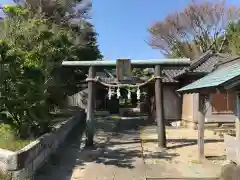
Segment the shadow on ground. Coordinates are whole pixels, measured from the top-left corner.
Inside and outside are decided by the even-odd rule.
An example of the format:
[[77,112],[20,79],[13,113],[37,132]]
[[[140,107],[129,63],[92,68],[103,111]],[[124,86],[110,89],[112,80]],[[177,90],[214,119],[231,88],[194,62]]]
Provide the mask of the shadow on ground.
[[[197,145],[197,139],[167,139],[167,143],[176,143],[176,145],[171,145],[166,148],[168,149],[175,149],[184,147],[188,146]],[[223,140],[219,139],[205,139],[204,142],[206,144],[210,143],[223,142]],[[156,143],[159,141],[156,139],[143,139],[144,143]]]
[[[80,148],[83,142],[83,135],[85,124],[85,122],[82,122],[76,126],[72,133],[69,136],[64,144],[58,149],[56,154],[52,156],[48,162],[37,173],[34,179],[39,180],[55,179],[64,180],[70,180],[72,176],[74,169],[83,170],[86,168],[89,163],[94,162],[97,164],[103,164],[107,166],[111,166],[115,167],[132,169],[137,158],[147,158],[147,157],[159,159],[166,159],[170,160],[179,155],[174,153],[168,153],[167,151],[150,153],[149,152],[150,156],[144,156],[142,147],[138,148],[140,147],[142,142],[141,141],[139,132],[139,128],[148,124],[146,120],[140,119],[136,119],[132,118],[121,120],[116,123],[116,119],[112,119],[107,117],[99,117],[95,120],[97,120],[97,128],[105,132],[98,136],[105,136],[109,137],[109,134],[111,134],[111,138],[105,143],[95,144],[95,148],[86,148],[82,149]],[[176,143],[177,145],[170,146],[169,149],[180,148],[178,147],[189,146],[197,144],[197,140],[193,139],[168,139],[168,142]],[[209,139],[204,142],[207,143],[211,143],[219,141],[214,139]],[[155,142],[157,140],[147,139],[143,142]],[[178,145],[177,143],[178,143],[185,143]]]
[[154,152],[145,150],[147,151],[145,151],[144,160],[151,159],[165,160],[170,161],[176,157],[180,155],[177,153],[170,153],[166,151],[158,152]]
[[[116,124],[116,120],[106,117],[98,117],[97,120],[98,128],[106,132],[100,136],[109,136],[109,132],[116,141],[113,142],[108,139],[107,143],[97,144],[91,149],[87,148],[81,149],[82,144],[84,143],[82,139],[85,125],[85,122],[81,122],[75,127],[73,131],[68,137],[65,143],[57,150],[55,154],[51,156],[49,160],[36,174],[34,179],[38,180],[55,179],[59,179],[70,180],[74,169],[76,168],[81,169],[85,169],[87,164],[94,162],[100,164],[115,166],[123,168],[132,168],[134,167],[133,163],[137,157],[142,158],[142,151],[135,148],[128,148],[129,144],[133,147],[136,145],[139,145],[140,139],[138,129],[140,125],[144,124],[144,120],[134,119],[130,119],[121,120]],[[108,123],[105,122],[107,119]],[[131,139],[129,142],[129,138]]]
[[[180,144],[169,146],[168,145],[168,149],[175,149],[188,146],[197,145],[198,143],[197,139],[168,139],[167,142],[170,143],[180,143]],[[208,144],[220,142],[223,142],[223,140],[219,139],[205,139],[204,142],[204,144]]]
[[[127,119],[121,120],[119,122],[112,133],[111,139],[110,139],[104,144],[96,144],[96,149],[94,150],[89,151],[89,149],[86,149],[82,152],[85,153],[84,159],[79,160],[83,162],[93,162],[106,165],[116,166],[122,168],[134,168],[134,162],[136,158],[142,158],[143,154],[142,153],[142,149],[140,148],[134,148],[138,146],[139,146],[141,142],[139,133],[139,129],[140,125],[144,124],[144,120],[138,119],[131,118]],[[98,147],[102,147],[103,148],[98,148]]]

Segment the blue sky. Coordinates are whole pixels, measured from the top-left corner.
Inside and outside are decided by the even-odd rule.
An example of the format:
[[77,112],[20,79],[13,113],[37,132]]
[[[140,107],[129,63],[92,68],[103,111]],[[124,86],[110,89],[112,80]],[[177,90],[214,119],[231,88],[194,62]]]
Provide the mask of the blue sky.
[[[100,47],[101,51],[106,58],[111,60],[119,58],[141,59],[155,59],[163,57],[158,50],[155,50],[149,47],[149,45],[145,42],[149,36],[147,30],[153,23],[157,21],[162,20],[170,13],[175,11],[183,9],[192,0],[124,0],[93,0],[93,22],[99,35],[98,40]],[[231,3],[236,4],[238,0],[226,0]]]
[[[147,30],[153,23],[157,21],[162,20],[170,13],[174,11],[183,9],[191,0],[122,0],[93,0],[93,9],[91,13],[92,17],[92,21],[96,28],[97,33],[99,34],[98,41],[100,49],[104,56],[104,59],[109,60],[114,60],[118,58],[143,59],[157,59],[163,57],[160,52],[149,47],[145,41],[148,39],[149,35]],[[12,0],[0,0],[0,4],[10,4]],[[227,0],[227,2],[232,3],[236,5],[239,0]]]
[[149,27],[156,21],[164,19],[170,12],[180,9],[184,8],[191,0],[150,0],[146,1],[142,0],[93,0],[93,22],[99,35],[98,40],[100,47],[101,51],[106,59],[110,59],[113,60],[118,58],[143,59],[150,59],[161,58],[162,56],[159,51],[151,49],[145,41],[147,40],[149,35],[146,29]]

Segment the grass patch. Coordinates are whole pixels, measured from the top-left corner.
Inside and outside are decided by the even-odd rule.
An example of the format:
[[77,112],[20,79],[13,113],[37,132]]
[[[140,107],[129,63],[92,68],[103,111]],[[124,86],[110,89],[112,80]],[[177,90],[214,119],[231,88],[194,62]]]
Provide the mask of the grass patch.
[[111,116],[110,117],[110,118],[115,119],[119,119],[121,117],[117,115],[113,115]]
[[12,176],[6,173],[4,173],[0,171],[0,180],[11,180],[12,178],[10,177]]
[[[0,135],[1,133],[0,140],[0,148],[5,149],[12,151],[16,151],[19,150],[27,145],[33,141],[35,140],[33,139],[29,139],[25,140],[19,139],[14,136],[14,133],[12,129],[8,124],[2,124],[4,123],[0,124]],[[51,116],[52,122],[53,124],[57,124],[66,120],[72,116],[71,114],[67,113],[52,113]],[[0,179],[1,180],[1,177]]]
[[[0,124],[0,135],[1,133],[0,140],[0,148],[9,150],[14,151],[18,150],[22,148],[31,142],[33,140],[25,140],[17,139],[14,135],[14,133],[10,126],[6,124]],[[1,180],[1,175],[0,178]]]

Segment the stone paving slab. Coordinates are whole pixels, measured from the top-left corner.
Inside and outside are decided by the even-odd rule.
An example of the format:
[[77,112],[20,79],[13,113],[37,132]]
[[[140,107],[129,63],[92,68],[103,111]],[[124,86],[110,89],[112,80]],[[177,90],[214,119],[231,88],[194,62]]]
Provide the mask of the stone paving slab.
[[130,119],[122,119],[119,127],[117,132],[110,139],[106,144],[103,152],[98,155],[98,159],[96,161],[86,168],[86,170],[83,174],[84,180],[93,180],[97,179],[102,180],[102,179],[111,180],[141,180],[141,179],[145,180],[145,172],[144,165],[142,157],[142,152],[141,145],[139,137],[139,133],[135,126],[136,126],[136,121],[135,123]]
[[[93,180],[97,179],[126,180],[139,179],[137,180],[145,179],[145,172],[143,168],[143,162],[141,154],[142,154],[141,145],[139,139],[139,133],[135,130],[131,130],[122,132],[126,125],[124,120],[123,120],[120,132],[119,132],[114,136],[112,136],[110,140],[106,144],[103,153],[99,155],[97,163],[99,164],[94,163],[91,167],[89,166],[83,176],[86,179]],[[93,175],[94,169],[100,169],[97,174]]]
[[34,179],[37,180],[68,180],[75,179],[80,180],[83,178],[86,180],[84,177],[81,177],[86,168],[90,166],[93,162],[97,160],[99,153],[101,153],[103,149],[102,146],[104,144],[108,141],[109,137],[118,123],[119,119],[115,118],[111,118],[107,117],[105,118],[99,117],[101,118],[96,118],[96,135],[94,139],[97,147],[95,150],[85,149],[84,146],[85,138],[83,133],[78,131],[78,126],[75,131],[64,145],[51,158],[37,173]]
[[[77,180],[113,180],[114,178],[114,168],[116,167],[106,166],[102,164],[93,163],[86,167],[85,171],[78,172],[75,176],[72,176],[72,180],[76,179]],[[78,177],[78,179],[75,178]]]
[[144,180],[146,179],[145,168],[143,165],[139,165],[139,166],[132,169],[126,169],[120,168],[116,169],[115,173],[114,180]]
[[[120,122],[121,130],[116,135],[112,137],[106,145],[103,155],[99,155],[99,162],[105,165],[104,168],[105,170],[105,167],[108,173],[104,170],[102,170],[102,166],[96,175],[91,174],[96,168],[101,166],[95,164],[95,165],[87,169],[84,174],[84,179],[90,180],[99,178],[99,179],[126,180],[146,180],[146,178],[150,178],[171,177],[174,175],[179,178],[181,175],[175,168],[172,164],[168,164],[164,163],[164,164],[149,165],[144,162],[142,145],[140,137],[140,131],[134,127],[138,122],[130,121],[128,122],[126,119]],[[126,127],[131,127],[132,125],[133,129],[126,130]]]
[[146,164],[146,178],[168,178],[179,178],[183,177],[181,173],[177,170],[174,164],[164,163],[160,163],[162,164]]

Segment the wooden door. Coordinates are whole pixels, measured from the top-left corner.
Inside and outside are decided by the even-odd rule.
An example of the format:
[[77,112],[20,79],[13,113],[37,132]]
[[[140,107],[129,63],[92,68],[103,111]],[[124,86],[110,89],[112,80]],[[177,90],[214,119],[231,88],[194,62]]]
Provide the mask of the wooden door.
[[216,94],[212,94],[212,113],[215,114],[232,114],[234,112],[235,102],[234,94],[230,93],[218,93]]

